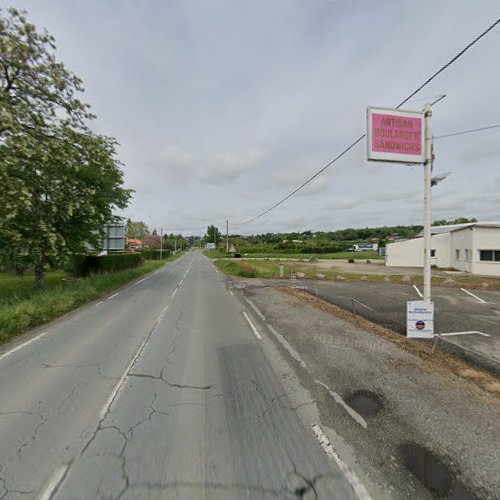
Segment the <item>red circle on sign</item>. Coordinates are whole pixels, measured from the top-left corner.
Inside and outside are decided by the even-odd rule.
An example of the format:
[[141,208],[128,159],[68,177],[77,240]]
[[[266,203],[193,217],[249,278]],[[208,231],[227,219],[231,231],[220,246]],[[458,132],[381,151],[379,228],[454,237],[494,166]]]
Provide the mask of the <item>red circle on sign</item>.
[[425,328],[425,322],[420,320],[418,321],[417,321],[415,325],[417,329],[421,330]]

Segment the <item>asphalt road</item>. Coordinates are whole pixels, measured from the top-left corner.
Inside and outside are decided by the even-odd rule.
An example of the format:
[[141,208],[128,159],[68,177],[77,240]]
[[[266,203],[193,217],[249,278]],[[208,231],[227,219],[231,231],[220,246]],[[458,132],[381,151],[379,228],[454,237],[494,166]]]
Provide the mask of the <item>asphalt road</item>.
[[[325,453],[310,428],[306,428],[297,415],[245,315],[243,306],[224,285],[224,279],[203,255],[193,252],[101,301],[90,304],[3,347],[0,353],[0,499],[47,499],[274,498],[354,498],[353,488],[339,468]],[[271,404],[279,398],[280,405]]]

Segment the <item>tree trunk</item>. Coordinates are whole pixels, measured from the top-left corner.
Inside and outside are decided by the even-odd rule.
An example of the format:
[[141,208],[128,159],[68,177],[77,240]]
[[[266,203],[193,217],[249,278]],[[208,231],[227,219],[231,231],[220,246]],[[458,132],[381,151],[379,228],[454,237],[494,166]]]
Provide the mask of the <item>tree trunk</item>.
[[38,289],[43,289],[44,287],[44,269],[43,264],[37,264],[34,266],[35,278],[35,287]]

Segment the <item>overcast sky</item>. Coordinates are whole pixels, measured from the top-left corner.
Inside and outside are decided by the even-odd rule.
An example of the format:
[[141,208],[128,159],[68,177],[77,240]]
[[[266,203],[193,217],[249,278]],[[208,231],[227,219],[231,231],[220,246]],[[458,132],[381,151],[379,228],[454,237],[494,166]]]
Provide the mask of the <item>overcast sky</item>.
[[[241,222],[262,212],[304,181],[364,132],[367,105],[393,107],[500,16],[500,0],[164,0],[0,0],[0,5],[25,9],[36,26],[47,28],[56,38],[59,58],[85,81],[85,98],[99,118],[92,126],[98,132],[116,137],[120,143],[119,155],[124,164],[126,186],[135,190],[134,198],[125,216],[144,221],[151,227],[186,228],[185,233],[202,233],[201,226],[222,221]],[[243,234],[277,231],[335,230],[340,228],[422,223],[423,167],[366,162],[364,141],[296,196],[255,223],[231,228]],[[500,220],[500,129],[436,141],[435,173],[451,171],[452,175],[433,190],[433,219],[475,216],[483,220]],[[448,97],[434,107],[433,130],[435,136],[500,123],[500,30],[499,26],[416,97],[405,109],[421,109],[426,100],[443,93]]]

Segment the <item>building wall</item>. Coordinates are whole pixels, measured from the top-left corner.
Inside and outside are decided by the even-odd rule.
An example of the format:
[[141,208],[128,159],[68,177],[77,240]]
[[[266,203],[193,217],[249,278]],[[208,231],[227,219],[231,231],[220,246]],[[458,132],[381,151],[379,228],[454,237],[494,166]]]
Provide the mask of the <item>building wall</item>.
[[[439,268],[445,269],[451,267],[450,250],[450,233],[445,233],[441,234],[431,235],[431,250],[435,250],[435,258],[431,257],[431,264]],[[422,260],[423,262],[423,255]]]
[[[416,238],[399,242],[391,243],[386,246],[386,265],[390,267],[423,267],[423,238]],[[431,236],[431,250],[435,250],[434,257],[431,256],[431,265],[442,268],[446,268],[450,267],[450,233],[446,233]]]
[[386,252],[385,265],[391,267],[423,267],[423,238],[416,238],[414,239],[391,243],[386,245]]
[[[435,251],[435,256],[431,258],[431,264],[439,268],[451,268],[480,275],[493,276],[500,276],[500,262],[480,261],[480,250],[487,250],[500,251],[500,227],[480,227],[474,226],[447,233],[432,235],[431,240],[431,249]],[[399,242],[391,243],[386,246],[386,265],[390,267],[423,267],[423,237]]]
[[473,237],[475,229],[470,227],[450,233],[451,238],[450,255],[451,267],[457,270],[468,272],[472,272],[473,248]]
[[495,228],[475,227],[474,230],[473,243],[474,241],[473,250],[472,263],[473,273],[477,274],[493,276],[500,276],[500,262],[480,262],[479,250],[500,250],[500,228]]

